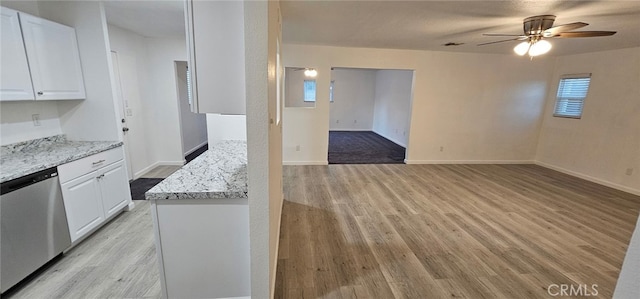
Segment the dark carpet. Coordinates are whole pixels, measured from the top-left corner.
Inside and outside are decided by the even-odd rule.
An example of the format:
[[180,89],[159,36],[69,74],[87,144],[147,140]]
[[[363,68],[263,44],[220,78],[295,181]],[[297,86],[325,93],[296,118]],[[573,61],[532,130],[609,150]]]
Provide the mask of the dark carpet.
[[201,147],[197,149],[191,153],[185,156],[186,163],[188,163],[203,153],[208,150],[208,144],[206,144]]
[[328,160],[329,164],[397,164],[404,163],[405,153],[405,148],[371,131],[329,131],[329,147]]
[[152,188],[163,180],[162,178],[140,178],[131,182],[130,185],[132,200],[145,200],[145,192]]

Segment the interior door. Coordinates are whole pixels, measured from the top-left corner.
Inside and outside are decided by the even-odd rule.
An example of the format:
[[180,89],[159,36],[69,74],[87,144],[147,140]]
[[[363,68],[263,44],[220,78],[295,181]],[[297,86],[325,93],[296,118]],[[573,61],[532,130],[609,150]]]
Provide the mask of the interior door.
[[119,57],[116,51],[111,51],[112,60],[116,91],[116,102],[119,108],[118,110],[120,123],[119,123],[121,138],[124,145],[125,159],[128,179],[133,181],[134,177],[132,164],[131,160],[129,131],[130,131],[129,123],[130,123],[127,115],[127,111],[130,111],[128,101],[124,99],[124,95],[122,89]]

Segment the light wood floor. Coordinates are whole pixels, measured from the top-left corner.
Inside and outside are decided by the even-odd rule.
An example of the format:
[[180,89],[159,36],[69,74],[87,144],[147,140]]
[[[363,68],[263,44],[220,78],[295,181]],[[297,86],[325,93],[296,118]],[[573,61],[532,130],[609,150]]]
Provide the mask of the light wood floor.
[[546,289],[551,284],[596,285],[600,298],[611,298],[640,207],[640,197],[635,196],[533,165],[332,165],[328,166],[285,166],[285,201],[283,210],[275,294],[278,298],[551,298]]
[[174,172],[180,169],[183,166],[173,165],[160,165],[149,171],[141,176],[141,178],[165,178],[172,174]]
[[80,244],[71,250],[64,256],[31,281],[8,296],[3,294],[2,298],[25,298],[29,299],[40,298],[161,298],[161,292],[150,210],[149,201],[135,201],[137,207],[129,212],[124,212]]

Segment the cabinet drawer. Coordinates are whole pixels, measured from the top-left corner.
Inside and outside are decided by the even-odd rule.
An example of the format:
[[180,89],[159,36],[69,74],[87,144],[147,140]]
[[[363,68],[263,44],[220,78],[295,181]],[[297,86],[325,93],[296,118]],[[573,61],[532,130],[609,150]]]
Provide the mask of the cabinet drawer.
[[125,157],[121,146],[116,148],[102,152],[74,161],[58,166],[58,172],[61,184],[63,183],[83,175],[99,169],[105,166],[121,160]]

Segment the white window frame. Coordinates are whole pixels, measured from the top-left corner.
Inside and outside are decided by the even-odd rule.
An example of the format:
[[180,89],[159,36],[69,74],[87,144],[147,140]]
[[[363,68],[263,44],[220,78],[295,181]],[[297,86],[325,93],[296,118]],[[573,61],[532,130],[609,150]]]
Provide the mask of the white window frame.
[[[556,96],[556,103],[555,103],[553,116],[556,117],[578,119],[582,117],[586,97],[587,97],[591,82],[591,73],[584,73],[582,74],[570,74],[561,76],[558,85]],[[577,94],[572,97],[568,95],[570,92],[565,92],[565,90],[570,83],[567,82],[573,79],[588,79],[587,83],[586,90],[578,90]],[[567,110],[570,105],[573,106],[573,110],[578,109],[578,115]]]

